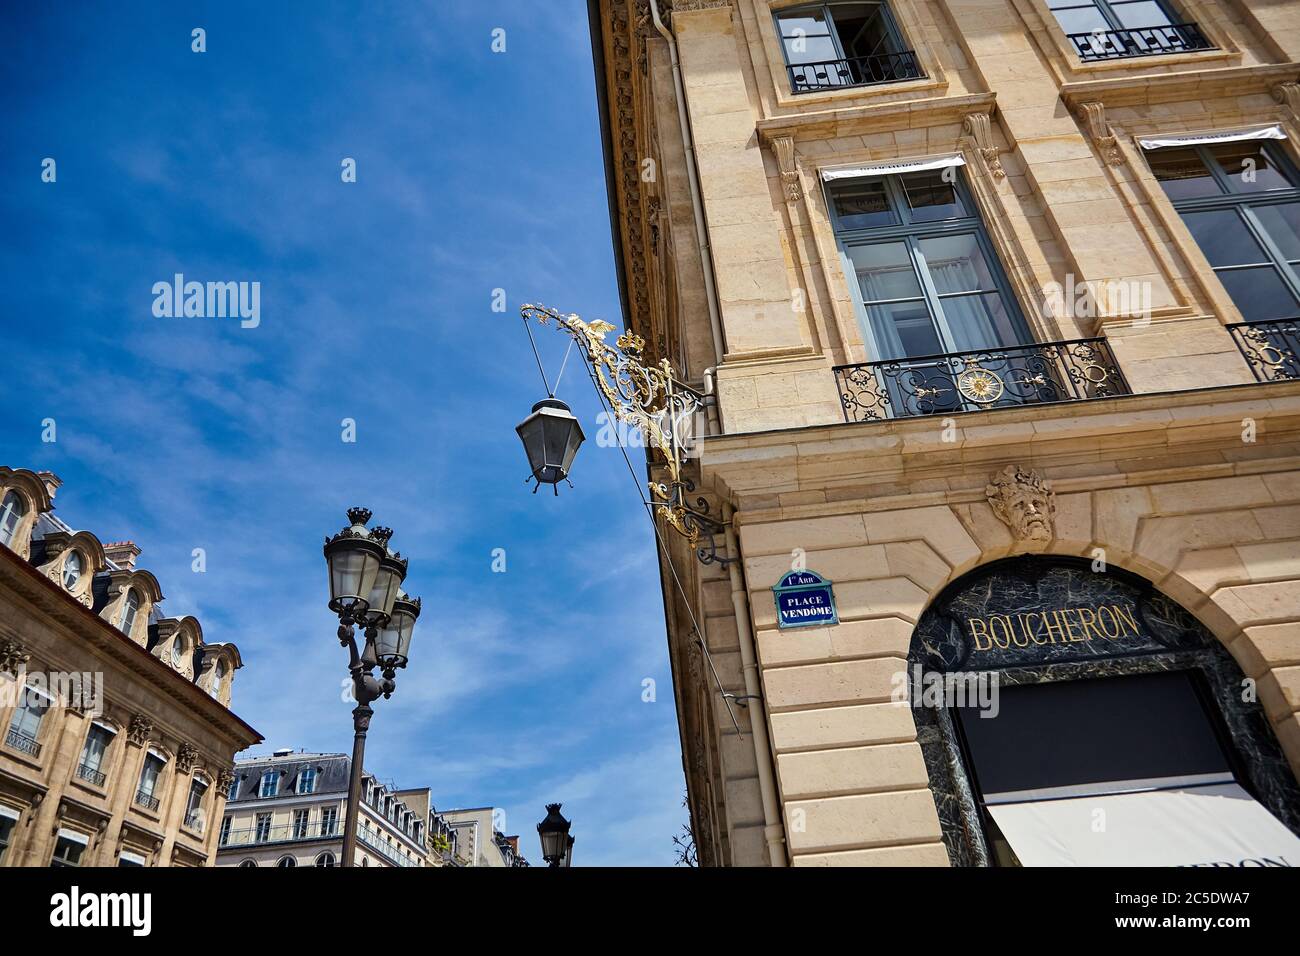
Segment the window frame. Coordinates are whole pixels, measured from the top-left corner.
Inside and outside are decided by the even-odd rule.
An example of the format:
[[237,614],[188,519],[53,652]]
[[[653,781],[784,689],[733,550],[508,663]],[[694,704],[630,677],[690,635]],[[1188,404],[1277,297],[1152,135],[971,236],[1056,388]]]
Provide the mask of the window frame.
[[[879,0],[885,30],[894,49],[886,52],[896,55],[911,51],[918,75],[900,79],[875,81],[867,83],[849,83],[819,87],[796,87],[791,72],[792,68],[818,63],[855,60],[846,54],[836,25],[832,8],[860,0],[821,0],[821,2],[799,3],[770,11],[777,43],[782,55],[785,75],[792,94],[821,93],[917,80],[926,78],[915,50],[911,47],[894,11],[892,0]],[[835,61],[810,61],[804,64],[791,63],[782,26],[782,18],[820,11],[828,28],[828,35],[836,54]]]
[[272,828],[272,814],[269,812],[260,812],[255,814],[254,823],[254,843],[263,843],[270,842],[270,836]]
[[21,811],[7,805],[0,805],[0,816],[0,865],[2,865],[13,840],[12,835],[21,817]]
[[302,795],[308,795],[314,793],[316,788],[316,780],[317,774],[314,767],[305,767],[299,772],[298,779],[296,783],[296,793]]
[[[1126,31],[1158,28],[1177,25],[1188,21],[1179,18],[1168,0],[1146,0],[1156,4],[1169,20],[1169,24],[1151,24],[1141,27],[1130,27],[1123,24],[1113,9],[1112,0],[1069,0],[1074,6],[1057,8],[1051,5],[1051,0],[1047,0],[1049,9],[1064,33],[1065,27],[1055,15],[1058,9],[1080,9],[1086,6],[1091,6],[1108,22],[1112,31]],[[1067,37],[1078,34],[1066,33]],[[1081,31],[1087,33],[1092,31]]]
[[[64,831],[60,831],[56,836],[55,844],[51,851],[50,868],[79,868],[84,865],[83,860],[88,850],[89,836],[79,840],[66,835]],[[79,851],[74,859],[70,859],[66,854],[61,856],[59,850],[63,844],[77,847]]]
[[[1289,260],[1253,210],[1262,207],[1300,203],[1300,168],[1277,140],[1239,141],[1235,142],[1259,142],[1261,149],[1292,184],[1291,188],[1262,190],[1254,192],[1233,191],[1233,177],[1225,171],[1213,152],[1215,145],[1232,146],[1234,142],[1218,144],[1192,144],[1144,151],[1148,170],[1155,179],[1160,194],[1170,203],[1189,235],[1192,244],[1205,259],[1228,300],[1247,323],[1287,320],[1288,316],[1273,320],[1249,318],[1219,277],[1221,272],[1231,272],[1271,265],[1297,301],[1294,318],[1300,318],[1300,266]],[[1215,267],[1185,219],[1185,213],[1234,211],[1269,259],[1268,263],[1238,264]],[[1192,149],[1221,191],[1219,195],[1176,199],[1169,196],[1151,163],[1151,157],[1167,149]]]
[[[0,498],[0,544],[15,550],[14,546],[19,530],[31,507],[25,496],[15,488],[8,488]],[[5,524],[8,517],[12,517],[12,528],[6,529]]]
[[[259,779],[258,792],[258,796],[265,799],[275,797],[279,795],[280,778],[281,774],[278,770],[268,770],[263,773]],[[268,781],[274,784],[270,793],[266,792]]]
[[[117,736],[116,732],[110,728],[100,723],[91,723],[86,733],[82,748],[78,758],[77,771],[84,767],[96,772],[104,774],[103,768],[107,760],[109,751]],[[97,733],[104,736],[103,746],[99,752],[97,761],[92,764],[87,758],[91,755],[90,746]]]
[[[964,218],[920,222],[913,220],[902,180],[908,173],[867,176],[824,184],[825,197],[846,283],[853,298],[854,311],[871,362],[894,361],[912,361],[960,352],[942,307],[942,296],[938,291],[928,264],[917,246],[924,239],[973,234],[991,272],[995,291],[1000,295],[1011,322],[1016,326],[1023,340],[1016,346],[989,347],[989,351],[1037,344],[1037,340],[1011,284],[1006,269],[989,233],[981,211],[963,173],[958,171],[952,185],[967,214]],[[909,259],[921,288],[921,296],[941,344],[950,347],[934,355],[890,355],[879,341],[866,306],[866,299],[848,251],[851,247],[883,244],[902,241],[907,247]],[[836,203],[836,187],[880,181],[884,186],[895,222],[885,225],[857,228],[844,227]],[[907,299],[881,300],[872,304],[914,301],[914,296]]]
[[310,831],[310,809],[296,809],[293,814],[292,821],[292,832],[294,839],[306,839]]

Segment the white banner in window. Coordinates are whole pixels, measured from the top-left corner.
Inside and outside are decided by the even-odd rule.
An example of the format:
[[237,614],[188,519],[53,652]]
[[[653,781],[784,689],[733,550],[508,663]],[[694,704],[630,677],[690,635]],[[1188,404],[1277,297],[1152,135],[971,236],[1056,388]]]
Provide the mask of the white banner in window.
[[1286,140],[1287,137],[1278,124],[1263,129],[1194,135],[1150,138],[1140,138],[1138,141],[1142,148],[1148,150],[1170,147],[1219,144],[1237,142],[1263,140]]
[[15,820],[20,819],[20,812],[4,804],[0,804],[0,817],[4,817]]
[[849,166],[824,168],[820,170],[822,179],[827,182],[841,179],[874,177],[964,166],[966,161],[959,153],[946,156],[911,161],[893,160],[877,163],[857,164]]
[[58,837],[64,839],[80,844],[84,846],[88,844],[89,838],[85,835],[78,832],[66,829],[59,829],[57,833]]
[[1300,867],[1300,839],[1237,784],[1217,785],[988,806],[989,811],[1023,865],[1106,867],[1129,866]]

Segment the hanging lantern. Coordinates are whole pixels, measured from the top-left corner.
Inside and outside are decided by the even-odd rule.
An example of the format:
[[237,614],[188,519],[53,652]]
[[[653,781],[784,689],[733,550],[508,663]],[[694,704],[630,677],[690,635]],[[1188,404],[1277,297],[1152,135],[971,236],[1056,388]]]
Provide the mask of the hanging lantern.
[[550,484],[558,495],[558,483],[567,479],[575,456],[585,437],[578,421],[566,404],[554,398],[547,398],[533,406],[532,413],[516,429],[524,445],[532,476],[537,482],[534,492],[544,483]]

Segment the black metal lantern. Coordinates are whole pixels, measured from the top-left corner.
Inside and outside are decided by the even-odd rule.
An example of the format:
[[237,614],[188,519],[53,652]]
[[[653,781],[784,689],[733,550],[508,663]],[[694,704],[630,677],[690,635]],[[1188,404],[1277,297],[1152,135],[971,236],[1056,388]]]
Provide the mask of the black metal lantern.
[[368,508],[351,508],[347,513],[351,525],[325,541],[324,554],[328,565],[330,588],[330,609],[336,612],[362,613],[367,609],[382,559],[386,556],[386,548],[365,527],[372,514]]
[[560,814],[561,804],[555,803],[546,805],[547,816],[537,827],[541,844],[543,857],[551,868],[557,868],[564,865],[564,860],[570,849],[572,841],[569,834],[571,823]]
[[524,445],[532,476],[537,482],[534,493],[542,483],[550,484],[558,495],[558,482],[567,479],[575,456],[585,437],[579,422],[564,403],[552,397],[534,404],[531,414],[516,429]]
[[405,668],[408,662],[414,627],[421,610],[421,599],[399,594],[394,601],[389,618],[376,637],[376,658],[380,666],[388,669]]
[[566,852],[562,866],[567,869],[572,866],[573,850],[575,839],[571,834],[567,840]]

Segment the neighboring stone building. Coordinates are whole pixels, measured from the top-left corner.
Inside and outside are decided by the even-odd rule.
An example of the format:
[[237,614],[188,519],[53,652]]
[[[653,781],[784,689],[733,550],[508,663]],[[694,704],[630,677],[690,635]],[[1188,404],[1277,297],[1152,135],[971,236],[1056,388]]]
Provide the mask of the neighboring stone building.
[[135,567],[140,551],[131,541],[103,545],[92,532],[75,530],[52,512],[60,480],[52,474],[0,466],[0,719],[5,734],[0,747],[0,866],[201,866],[213,863],[217,833],[207,822],[221,817],[233,756],[262,737],[229,710],[233,674],[242,664],[234,644],[207,642],[196,618],[164,616],[162,587],[149,571]]
[[[724,562],[701,563],[684,537],[665,533],[680,587],[663,563],[670,646],[694,837],[702,865],[950,865],[1027,862],[1192,863],[1292,859],[1300,815],[1300,221],[1300,0],[904,0],[814,3],[773,0],[590,0],[591,19],[626,326],[717,403],[691,477],[727,527],[715,540]],[[998,685],[1000,716],[981,720],[930,688],[955,688],[970,675],[972,693]]]
[[[226,810],[220,826],[218,865],[238,867],[273,866],[340,866],[351,758],[343,754],[312,754],[280,749],[271,756],[238,761],[228,789]],[[358,823],[356,866],[415,867],[430,865],[427,837],[428,816],[417,801],[403,800],[403,794],[427,795],[427,791],[395,791],[379,782],[373,775],[365,774]]]
[[455,836],[459,853],[467,866],[488,867],[526,867],[530,865],[518,849],[519,836],[507,836],[497,829],[497,821],[504,817],[498,809],[490,807],[444,810],[441,815]]

